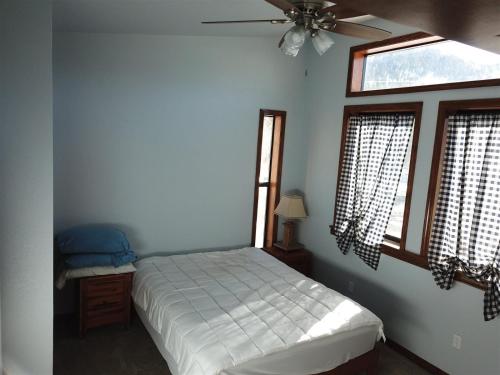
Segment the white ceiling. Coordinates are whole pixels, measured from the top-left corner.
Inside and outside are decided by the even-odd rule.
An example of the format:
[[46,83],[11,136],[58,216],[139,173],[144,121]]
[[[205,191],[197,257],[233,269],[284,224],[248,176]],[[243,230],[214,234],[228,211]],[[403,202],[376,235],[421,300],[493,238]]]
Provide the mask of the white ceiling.
[[283,18],[283,12],[262,0],[53,0],[53,15],[54,31],[77,32],[163,34],[186,35],[243,36],[275,36],[283,34],[290,26],[286,25],[256,24],[222,25],[201,25],[201,21],[255,19]]

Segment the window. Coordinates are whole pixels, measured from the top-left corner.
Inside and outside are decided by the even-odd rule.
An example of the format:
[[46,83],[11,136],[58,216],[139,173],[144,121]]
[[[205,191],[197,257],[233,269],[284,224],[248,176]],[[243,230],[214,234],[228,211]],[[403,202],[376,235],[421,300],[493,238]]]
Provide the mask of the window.
[[[429,251],[432,231],[436,216],[439,194],[443,178],[443,161],[448,148],[449,126],[448,122],[451,116],[458,114],[475,114],[488,113],[492,111],[500,114],[500,99],[486,99],[484,100],[452,101],[440,103],[438,117],[431,172],[429,183],[428,197],[426,209],[426,216],[422,241],[423,247],[422,252],[427,258]],[[454,278],[480,288],[485,288],[485,284],[467,277],[461,272],[457,272]],[[474,148],[476,150],[483,146],[484,139],[477,138]],[[468,215],[464,214],[465,210],[461,216],[462,220],[472,220]],[[475,212],[484,212],[481,207],[477,206]],[[473,139],[470,134],[474,135],[473,131],[467,135],[467,140]],[[461,181],[466,181],[467,175],[461,176]],[[459,132],[456,131],[452,133],[456,137]],[[499,172],[496,168],[491,169],[497,173]],[[498,159],[500,155],[494,155],[493,157]],[[498,201],[492,203],[498,207]],[[468,209],[464,205],[461,210]],[[464,138],[459,142],[463,144]],[[451,202],[452,197],[446,201]],[[464,153],[457,154],[457,157]],[[497,148],[499,143],[495,143]],[[481,159],[486,160],[486,156]]]
[[399,242],[401,237],[403,226],[405,209],[406,205],[406,200],[408,188],[408,178],[410,166],[410,158],[411,152],[407,152],[406,155],[400,180],[398,186],[395,201],[391,213],[388,225],[386,231],[386,238]]
[[[406,250],[405,246],[418,141],[422,102],[388,104],[348,106],[344,107],[344,116],[337,184],[337,190],[333,224],[330,232],[335,235],[342,251],[347,251],[348,245],[343,249],[343,242],[348,235],[353,237],[348,242],[354,242],[355,252],[367,263],[375,269],[379,259],[372,255],[380,252],[403,259],[420,256]],[[365,254],[359,254],[367,251],[372,254],[364,258]],[[363,241],[361,245],[355,242]]]
[[282,111],[268,110],[260,110],[257,152],[257,158],[254,197],[254,207],[252,233],[252,245],[259,248],[267,247],[271,247],[276,240],[277,230],[277,218],[274,214],[274,210],[278,203],[280,194],[281,173],[286,113]]
[[464,44],[423,33],[417,33],[400,37],[392,38],[379,42],[371,43],[351,48],[349,75],[347,89],[347,96],[377,95],[383,94],[484,86],[500,85],[500,55],[473,47]]
[[429,261],[429,266],[438,285],[442,288],[449,289],[452,285],[454,277],[480,287],[486,287],[484,314],[485,320],[490,320],[500,314],[500,295],[493,291],[500,290],[500,281],[496,275],[500,274],[500,253],[498,249],[500,238],[500,192],[498,188],[500,180],[500,99],[442,102],[440,104],[430,180],[425,225],[422,244]]

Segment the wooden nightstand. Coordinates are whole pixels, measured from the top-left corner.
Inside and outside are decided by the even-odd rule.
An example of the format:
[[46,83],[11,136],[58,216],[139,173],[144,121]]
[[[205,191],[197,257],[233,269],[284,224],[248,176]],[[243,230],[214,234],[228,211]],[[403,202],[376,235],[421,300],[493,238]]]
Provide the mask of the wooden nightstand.
[[305,276],[310,277],[312,269],[312,253],[305,249],[296,250],[290,251],[286,251],[276,247],[262,249],[279,260],[286,264],[290,267],[304,274]]
[[80,336],[83,337],[89,328],[118,323],[123,324],[128,327],[130,322],[131,304],[131,292],[133,273],[118,274],[88,277],[80,279],[80,305],[79,328]]

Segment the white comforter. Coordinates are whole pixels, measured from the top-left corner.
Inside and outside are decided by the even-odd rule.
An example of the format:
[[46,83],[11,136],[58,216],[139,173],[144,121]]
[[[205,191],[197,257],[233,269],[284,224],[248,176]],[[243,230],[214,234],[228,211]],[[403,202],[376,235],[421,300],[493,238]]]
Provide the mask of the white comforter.
[[301,345],[306,345],[311,341],[362,327],[376,326],[382,336],[382,322],[371,312],[344,296],[302,275],[259,249],[246,248],[238,250],[145,258],[137,263],[133,291],[133,299],[146,313],[150,323],[163,339],[170,358],[175,361],[176,372],[180,375],[207,375],[218,374],[241,363]]

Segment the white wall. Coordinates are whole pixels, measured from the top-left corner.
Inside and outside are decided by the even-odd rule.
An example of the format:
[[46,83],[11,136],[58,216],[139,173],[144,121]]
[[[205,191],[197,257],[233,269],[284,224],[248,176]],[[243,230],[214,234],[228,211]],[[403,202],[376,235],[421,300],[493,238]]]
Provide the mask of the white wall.
[[[345,98],[349,46],[364,43],[359,40],[338,36],[334,48],[322,57],[317,57],[314,51],[309,51],[307,65],[309,74],[306,81],[307,103],[308,153],[305,194],[310,216],[302,226],[302,240],[315,254],[315,275],[319,280],[364,304],[383,319],[387,336],[444,370],[455,375],[492,375],[500,373],[500,319],[484,323],[482,315],[483,291],[459,283],[450,291],[442,291],[435,285],[430,272],[383,254],[378,271],[373,271],[352,254],[345,256],[341,254],[328,227],[332,222],[336,187],[343,109],[344,105],[353,104],[418,101],[424,102],[407,243],[408,248],[417,252],[420,248],[438,105],[440,100],[446,100],[500,97],[500,88],[471,89],[360,98]],[[451,342],[454,332],[463,336],[462,350],[452,349]],[[379,24],[394,29],[400,34],[412,31],[395,25]],[[355,292],[350,294],[346,288],[350,280],[355,281]]]
[[303,188],[305,167],[305,130],[303,126],[304,60],[283,57],[272,38],[246,38],[57,33],[54,40],[55,160],[55,217],[56,229],[83,222],[109,222],[124,228],[138,254],[242,245],[250,243],[259,108],[287,110],[282,190]]
[[2,360],[4,373],[10,375],[47,375],[52,373],[52,239],[53,235],[52,182],[52,126],[51,5],[49,1],[26,1],[2,0],[0,4],[0,51],[1,65],[0,78],[1,102],[0,167],[1,192],[0,197],[0,264]]

